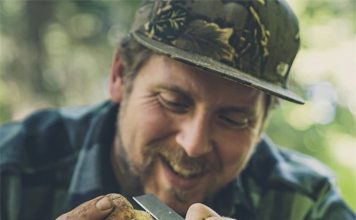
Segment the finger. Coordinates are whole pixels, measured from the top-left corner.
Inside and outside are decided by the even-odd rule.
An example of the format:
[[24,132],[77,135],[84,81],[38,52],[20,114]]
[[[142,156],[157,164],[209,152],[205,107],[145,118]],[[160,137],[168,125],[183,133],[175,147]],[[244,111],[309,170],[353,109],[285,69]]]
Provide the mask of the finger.
[[101,220],[108,216],[113,209],[113,205],[108,197],[104,196],[101,196],[86,202],[75,208],[69,212],[62,215],[57,218],[56,220]]
[[196,204],[191,205],[188,210],[186,216],[185,220],[192,220],[203,219],[207,219],[210,217],[220,217],[216,212],[207,206],[203,204],[199,203],[194,203]]
[[220,217],[222,216],[218,217],[214,216],[215,217],[209,217],[204,220],[237,220],[232,218],[226,217]]

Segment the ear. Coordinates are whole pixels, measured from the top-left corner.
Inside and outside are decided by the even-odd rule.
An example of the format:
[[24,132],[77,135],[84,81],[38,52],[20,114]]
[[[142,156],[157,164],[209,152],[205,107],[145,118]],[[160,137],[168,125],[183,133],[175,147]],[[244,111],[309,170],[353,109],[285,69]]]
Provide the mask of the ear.
[[114,103],[119,103],[122,101],[124,88],[123,87],[123,76],[124,66],[121,59],[119,49],[116,52],[115,57],[113,61],[111,73],[110,78],[109,90],[111,99]]

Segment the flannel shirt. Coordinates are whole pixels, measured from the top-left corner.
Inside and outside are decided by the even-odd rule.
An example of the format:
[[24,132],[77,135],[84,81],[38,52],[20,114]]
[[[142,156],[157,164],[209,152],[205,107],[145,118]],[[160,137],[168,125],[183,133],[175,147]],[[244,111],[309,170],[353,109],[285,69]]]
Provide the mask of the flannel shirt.
[[[109,160],[110,149],[115,132],[116,118],[119,106],[108,101],[95,106],[43,110],[33,114],[21,122],[14,122],[3,125],[0,129],[0,184],[1,202],[0,206],[1,220],[30,220],[53,219],[82,203],[97,196],[114,192],[124,194],[120,189],[120,185],[115,179]],[[222,190],[210,201],[205,203],[222,215],[232,217],[242,220],[314,220],[318,219],[329,220],[355,220],[355,214],[345,203],[340,196],[332,176],[327,168],[315,160],[307,156],[281,148],[277,148],[265,135],[244,171]]]

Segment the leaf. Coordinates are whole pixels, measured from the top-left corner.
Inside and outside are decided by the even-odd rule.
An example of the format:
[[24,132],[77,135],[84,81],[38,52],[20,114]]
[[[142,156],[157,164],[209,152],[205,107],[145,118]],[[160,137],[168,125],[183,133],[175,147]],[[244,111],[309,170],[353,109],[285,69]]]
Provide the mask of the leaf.
[[230,45],[229,40],[233,32],[233,28],[221,28],[215,23],[209,23],[203,20],[195,20],[189,23],[185,31],[172,43],[179,48],[183,49],[213,58],[217,60],[222,60],[227,61],[231,63],[235,55],[235,49]]
[[152,20],[144,25],[146,31],[149,37],[159,39],[157,40],[162,40],[162,39],[170,41],[176,38],[177,35],[179,35],[183,27],[185,26],[187,18],[187,13],[185,9],[176,5],[172,7],[171,2],[163,2],[164,6],[158,10]]

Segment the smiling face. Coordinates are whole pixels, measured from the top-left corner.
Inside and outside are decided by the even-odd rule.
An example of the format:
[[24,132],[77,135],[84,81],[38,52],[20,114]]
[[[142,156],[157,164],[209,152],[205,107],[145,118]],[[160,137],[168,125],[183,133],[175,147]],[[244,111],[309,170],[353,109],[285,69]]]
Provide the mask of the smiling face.
[[[125,82],[122,83],[120,100],[121,104],[118,120],[118,132],[114,147],[113,161],[114,169],[118,176],[136,177],[140,179],[144,192],[154,194],[179,213],[184,214],[192,203],[201,202],[213,195],[240,173],[251,156],[259,140],[265,113],[264,95],[259,91],[215,76],[164,56],[153,55],[139,71],[133,83],[129,94],[125,94]],[[120,174],[120,165],[125,164],[129,167],[130,173]]]

